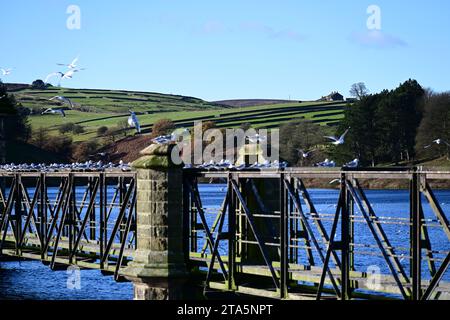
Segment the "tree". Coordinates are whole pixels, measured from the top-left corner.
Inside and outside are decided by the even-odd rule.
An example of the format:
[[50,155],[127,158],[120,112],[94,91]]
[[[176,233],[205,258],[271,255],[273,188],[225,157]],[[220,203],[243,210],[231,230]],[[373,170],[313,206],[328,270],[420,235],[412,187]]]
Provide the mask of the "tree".
[[47,139],[47,143],[43,146],[44,149],[58,154],[65,158],[70,158],[72,153],[72,138],[62,135],[64,136],[52,136]]
[[108,130],[108,127],[104,126],[102,126],[98,128],[97,131],[97,136],[99,136],[100,137],[105,135]]
[[418,156],[425,157],[434,157],[446,155],[450,158],[449,149],[445,144],[437,145],[432,142],[438,139],[442,139],[446,141],[450,141],[450,92],[440,93],[435,93],[428,91],[424,99],[424,115],[417,132],[415,149]]
[[415,140],[418,128],[422,119],[423,111],[423,99],[425,92],[418,82],[410,79],[391,92],[380,101],[377,108],[377,125],[380,130],[379,135],[379,152],[383,160],[395,163],[406,160],[411,160],[415,154]]
[[337,147],[331,147],[330,150],[335,160],[342,163],[346,163],[351,159],[357,158],[365,165],[370,165],[374,166],[377,160],[377,152],[379,132],[376,120],[377,107],[379,103],[388,92],[386,91],[376,95],[369,95],[364,97],[353,105],[348,105],[344,113],[344,117],[337,129],[335,135],[340,135],[349,128],[351,129],[347,135],[345,144]]
[[33,80],[32,86],[31,84],[32,89],[46,89],[47,87],[47,86],[44,82],[44,81],[39,79],[34,81]]
[[169,119],[160,119],[153,124],[152,131],[152,138],[158,137],[159,136],[171,134],[175,129],[175,124]]
[[359,101],[369,93],[369,91],[366,86],[365,83],[361,82],[353,84],[350,90],[350,94],[351,96],[357,98]]
[[62,134],[68,133],[73,131],[75,124],[73,123],[66,123],[61,125],[60,124],[59,131]]
[[85,132],[84,126],[83,128],[81,125],[77,125],[77,123],[73,128],[72,132],[75,134],[81,134]]
[[[299,121],[294,121],[284,124],[280,127],[280,155],[282,159],[289,162],[293,166],[297,165],[304,166],[310,165],[319,161],[323,161],[324,154],[318,146],[323,143],[323,139],[324,133],[323,128],[319,125],[307,120],[301,120]],[[304,159],[299,153],[298,149],[300,149],[306,152],[314,150],[308,159]]]
[[26,141],[30,138],[31,128],[28,123],[29,110],[16,102],[14,95],[7,94],[7,87],[0,80],[0,114],[4,114],[4,127],[5,139],[8,141],[13,141],[17,140],[22,141]]
[[112,127],[114,128],[108,128],[104,135],[110,143],[112,143],[116,141],[117,137],[120,133],[120,129],[116,127]]
[[81,134],[85,132],[84,128],[80,125],[72,123],[64,123],[66,124],[62,124],[59,128],[59,132],[63,134],[71,132],[74,134]]
[[349,159],[353,155],[357,156],[361,161],[363,165],[385,162],[398,164],[402,160],[411,160],[415,155],[415,139],[423,114],[423,103],[424,91],[417,81],[410,79],[391,91],[385,90],[378,94],[364,96],[352,106],[348,106],[337,134],[341,134],[346,128],[351,127],[345,144],[332,149],[334,156]]
[[240,129],[244,130],[245,131],[250,130],[248,129],[252,128],[252,124],[247,122],[245,123],[244,123],[240,125]]
[[91,141],[83,142],[75,146],[72,155],[73,159],[78,162],[87,161],[91,155],[92,155],[98,150],[99,146],[99,144],[94,140],[89,140]]
[[42,149],[46,145],[47,141],[49,138],[48,129],[43,127],[39,127],[39,128],[32,131],[32,137],[30,141],[32,144]]

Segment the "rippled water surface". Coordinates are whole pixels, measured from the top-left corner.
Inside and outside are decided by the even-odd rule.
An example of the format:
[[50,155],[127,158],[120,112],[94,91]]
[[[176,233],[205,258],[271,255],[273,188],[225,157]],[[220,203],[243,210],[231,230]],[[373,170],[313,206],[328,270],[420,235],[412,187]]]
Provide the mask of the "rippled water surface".
[[[82,270],[80,275],[81,283],[81,290],[69,290],[67,284],[69,274],[65,271],[51,271],[48,267],[37,261],[8,262],[3,260],[0,264],[0,299],[33,299],[52,300],[56,299],[79,300],[83,299],[96,300],[127,300],[133,298],[133,288],[131,283],[116,283],[111,276],[103,276],[99,270]],[[368,191],[367,196],[377,214],[384,217],[388,223],[390,218],[399,218],[407,220],[409,216],[409,195],[407,191],[384,191]],[[364,269],[371,265],[378,265],[384,274],[389,272],[377,248],[365,248],[364,245],[375,245],[375,242],[366,224],[355,224],[355,241],[361,246],[356,249],[362,254],[356,254],[355,263],[358,269]],[[333,190],[311,190],[311,196],[318,211],[330,215],[329,221],[324,221],[325,228],[329,232],[338,194]],[[214,210],[219,208],[226,193],[224,185],[201,185],[200,189],[204,207]],[[405,225],[389,224],[384,225],[386,233],[394,246],[407,248],[409,236],[409,227]],[[430,236],[434,250],[450,251],[449,241],[441,228],[429,228]],[[450,191],[436,191],[436,196],[448,218],[450,210]],[[431,219],[430,223],[436,225],[436,219],[424,198],[425,219]],[[423,263],[423,278],[429,278],[426,261]],[[407,255],[409,251],[398,249],[398,255]],[[408,259],[401,259],[403,265],[408,271]],[[450,281],[450,275],[448,270],[444,277],[445,280]],[[214,220],[214,213],[207,216],[210,222]],[[299,249],[300,255],[304,257],[304,252]],[[437,254],[437,258],[444,257]],[[360,214],[356,209],[356,215]],[[437,266],[441,265],[438,260]]]

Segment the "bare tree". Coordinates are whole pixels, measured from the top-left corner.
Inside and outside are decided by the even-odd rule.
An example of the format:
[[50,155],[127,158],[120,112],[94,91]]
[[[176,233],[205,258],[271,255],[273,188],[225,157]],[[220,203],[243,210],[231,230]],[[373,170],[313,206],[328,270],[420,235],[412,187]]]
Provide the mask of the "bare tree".
[[359,100],[360,100],[369,93],[369,91],[366,86],[365,83],[361,82],[353,84],[350,90],[350,94],[351,96],[356,98]]

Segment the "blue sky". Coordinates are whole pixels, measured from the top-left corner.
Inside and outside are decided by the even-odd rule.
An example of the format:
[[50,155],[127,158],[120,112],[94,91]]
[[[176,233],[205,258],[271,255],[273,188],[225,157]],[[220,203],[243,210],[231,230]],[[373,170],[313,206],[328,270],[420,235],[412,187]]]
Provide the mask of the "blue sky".
[[[44,79],[48,73],[62,70],[56,63],[68,63],[78,55],[84,71],[77,73],[72,80],[63,80],[62,85],[68,87],[140,90],[188,95],[210,100],[241,98],[315,99],[336,89],[346,96],[352,83],[363,81],[372,92],[394,87],[409,78],[415,78],[424,86],[439,91],[450,91],[450,37],[449,0],[414,1],[362,0],[283,1],[245,0],[210,1],[152,0],[110,1],[102,0],[16,0],[2,3],[0,26],[3,33],[0,48],[0,67],[14,69],[11,75],[3,78],[3,82],[20,82],[29,83],[38,78]],[[381,10],[381,30],[374,33],[367,29],[366,22],[369,17],[366,11],[369,5],[378,5]],[[81,8],[81,30],[70,30],[66,27],[67,7],[73,4]]]

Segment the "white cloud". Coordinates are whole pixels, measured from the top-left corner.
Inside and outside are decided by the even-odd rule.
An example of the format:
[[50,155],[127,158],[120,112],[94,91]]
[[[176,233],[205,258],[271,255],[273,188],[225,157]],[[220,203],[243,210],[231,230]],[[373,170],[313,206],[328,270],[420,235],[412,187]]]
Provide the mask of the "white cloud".
[[240,24],[239,29],[243,31],[259,32],[265,35],[269,38],[276,39],[284,39],[299,42],[303,42],[306,37],[295,30],[289,29],[278,30],[270,26],[256,22],[246,22]]
[[402,47],[407,46],[407,43],[403,40],[399,38],[389,34],[383,32],[379,30],[369,30],[369,31],[357,33],[353,33],[351,36],[351,40],[361,45],[362,46],[376,48],[387,48]]

